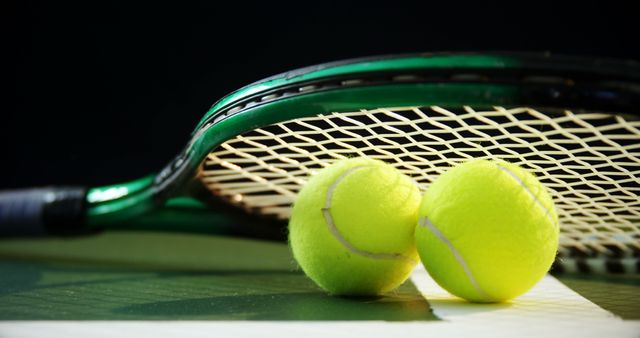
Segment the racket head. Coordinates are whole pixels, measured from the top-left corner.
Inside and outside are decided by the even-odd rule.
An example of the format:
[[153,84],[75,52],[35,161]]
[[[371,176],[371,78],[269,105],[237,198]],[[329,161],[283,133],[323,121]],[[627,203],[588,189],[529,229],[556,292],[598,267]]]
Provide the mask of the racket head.
[[[286,193],[266,194],[257,205],[249,205],[237,191],[224,191],[224,185],[209,174],[207,159],[226,144],[253,132],[299,120],[320,118],[325,123],[343,123],[342,115],[365,124],[372,118],[388,119],[387,110],[401,117],[416,119],[415,109],[428,116],[468,116],[509,123],[508,116],[517,116],[528,127],[527,120],[549,120],[546,127],[533,124],[533,128],[543,129],[569,116],[603,114],[585,122],[595,123],[595,133],[622,120],[630,127],[624,140],[617,140],[628,155],[623,161],[632,163],[623,171],[628,177],[620,190],[637,199],[638,172],[635,164],[639,155],[633,144],[639,142],[636,123],[640,104],[640,68],[636,62],[530,54],[494,53],[469,54],[430,54],[387,56],[343,61],[305,68],[281,74],[255,83],[233,92],[213,105],[199,123],[185,149],[151,181],[147,179],[143,188],[136,182],[132,193],[94,203],[94,218],[107,223],[147,211],[173,197],[181,195],[195,195],[207,200],[235,206],[227,209],[285,221],[287,205],[308,174],[349,153],[342,152],[334,153],[307,166],[307,171],[296,171],[295,177],[286,183],[294,187],[286,189]],[[464,156],[439,162],[436,166],[428,165],[435,160],[428,156],[418,156],[423,165],[402,163],[402,159],[391,161],[413,177],[420,170],[429,173],[419,182],[424,190],[432,179],[446,167],[474,153],[463,150]],[[586,220],[579,220],[570,232],[578,239],[568,239],[567,249],[591,255],[594,250],[583,243],[584,236],[598,227],[595,213]],[[637,238],[627,238],[622,250],[616,250],[617,242],[607,247],[610,234],[603,237],[597,234],[596,251],[628,252],[639,245]],[[637,214],[625,213],[621,223],[606,231],[615,232],[626,226],[637,229]],[[554,147],[540,146],[537,150],[546,162],[553,163]],[[537,157],[519,156],[519,164],[531,168],[540,168]],[[571,171],[578,176],[589,172],[589,156],[578,165],[585,167]],[[262,203],[275,195],[278,205],[271,213]],[[500,153],[478,153],[482,158],[500,157]],[[574,128],[584,122],[576,117],[574,125],[559,128]],[[279,184],[276,180],[262,177],[267,185]],[[226,161],[226,169],[233,171],[233,163]],[[375,151],[372,156],[389,160]],[[570,186],[576,182],[569,179],[562,179]],[[451,118],[457,123],[471,120]],[[218,169],[214,175],[226,174]],[[273,165],[264,161],[263,168]],[[367,118],[357,117],[363,111]],[[352,151],[353,156],[362,155],[357,151]],[[607,203],[601,203],[601,209],[606,209]],[[579,150],[565,149],[571,153]]]

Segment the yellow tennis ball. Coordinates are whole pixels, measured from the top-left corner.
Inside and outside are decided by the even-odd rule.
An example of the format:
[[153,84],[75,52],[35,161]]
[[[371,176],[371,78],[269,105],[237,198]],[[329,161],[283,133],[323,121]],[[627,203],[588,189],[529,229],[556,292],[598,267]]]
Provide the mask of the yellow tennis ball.
[[420,207],[416,236],[417,246],[423,264],[435,281],[452,294],[473,302],[499,302],[511,299],[523,294],[536,284],[548,271],[557,252],[559,232],[558,219],[551,196],[534,175],[515,165],[502,161],[473,160],[450,169],[433,182],[424,195]]
[[415,246],[414,232],[421,195],[415,183],[390,165],[369,158],[355,158],[339,161],[314,175],[299,193],[293,207],[289,227],[289,241],[295,258],[304,272],[322,288],[335,295],[376,295],[395,289],[406,280],[419,260]]

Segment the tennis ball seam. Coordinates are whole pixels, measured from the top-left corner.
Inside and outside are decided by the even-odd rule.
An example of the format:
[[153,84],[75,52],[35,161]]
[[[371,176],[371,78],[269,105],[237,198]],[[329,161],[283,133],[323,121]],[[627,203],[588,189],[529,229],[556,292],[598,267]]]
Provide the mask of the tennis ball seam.
[[505,167],[498,164],[495,164],[499,169],[504,172],[516,181],[521,187],[523,189],[528,193],[533,200],[545,213],[545,217],[548,218],[551,223],[555,227],[557,226],[556,222],[550,214],[551,210],[543,205],[541,201],[537,197],[516,174],[511,171]]
[[331,213],[333,195],[340,182],[355,171],[374,166],[364,165],[366,166],[357,166],[349,169],[335,180],[328,189],[325,199],[325,204],[322,209],[322,213],[326,224],[330,232],[349,252],[365,257],[373,259],[381,259],[404,260],[416,264],[417,262],[413,259],[400,253],[377,253],[359,249],[344,238],[338,229]]
[[475,290],[477,291],[480,296],[486,299],[490,299],[486,292],[482,289],[477,281],[474,276],[469,266],[466,262],[464,258],[449,239],[431,222],[428,217],[423,217],[418,221],[418,225],[426,228],[430,231],[442,242],[447,246],[453,255],[455,259],[461,266]]

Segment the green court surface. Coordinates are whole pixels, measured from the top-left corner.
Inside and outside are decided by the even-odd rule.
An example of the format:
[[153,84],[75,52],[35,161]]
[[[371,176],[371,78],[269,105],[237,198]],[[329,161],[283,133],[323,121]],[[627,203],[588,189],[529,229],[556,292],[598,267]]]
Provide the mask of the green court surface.
[[[81,238],[23,239],[7,239],[0,241],[0,320],[287,320],[341,320],[438,321],[428,302],[410,280],[394,292],[381,297],[349,298],[328,296],[316,286],[297,268],[286,243],[253,240],[211,235],[190,235],[173,233],[115,231]],[[640,319],[640,276],[608,276],[560,275],[559,279],[579,294],[624,319]]]
[[114,232],[74,239],[6,240],[0,242],[0,320],[67,320],[134,319],[169,320],[182,319],[205,320],[375,320],[398,321],[437,320],[431,313],[428,303],[409,281],[394,293],[377,298],[344,298],[328,296],[311,282],[296,266],[286,244],[271,242],[202,235],[188,235],[172,233],[132,232]]

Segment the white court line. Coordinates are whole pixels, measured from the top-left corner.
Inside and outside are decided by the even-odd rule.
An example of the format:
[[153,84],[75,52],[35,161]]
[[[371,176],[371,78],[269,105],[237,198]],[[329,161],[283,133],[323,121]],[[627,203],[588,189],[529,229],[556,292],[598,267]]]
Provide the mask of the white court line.
[[412,277],[412,281],[429,300],[434,312],[444,321],[434,322],[335,321],[12,321],[0,322],[0,337],[40,338],[101,337],[133,338],[196,337],[261,337],[294,338],[391,337],[411,338],[416,337],[458,337],[462,338],[479,337],[536,337],[619,338],[640,336],[640,321],[623,321],[582,297],[550,276],[546,277],[527,294],[507,304],[471,304],[450,296],[435,283],[422,268],[417,268]]
[[640,337],[640,321],[624,321],[578,294],[550,275],[545,276],[534,288],[524,295],[510,302],[502,304],[472,304],[450,295],[435,282],[422,267],[415,270],[411,278],[414,283],[429,302],[436,316],[455,326],[473,328],[473,337],[506,337],[510,336],[529,337]]

